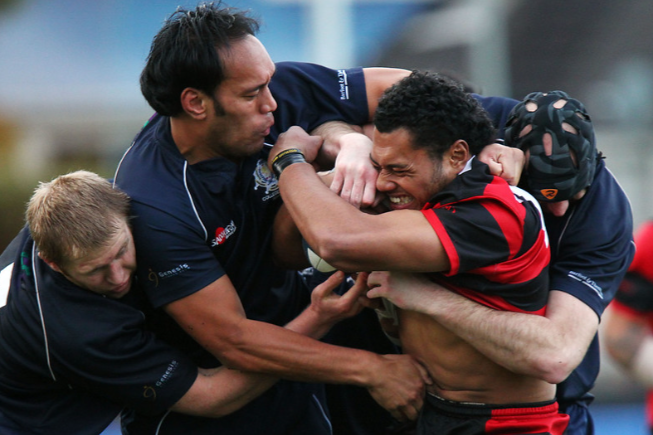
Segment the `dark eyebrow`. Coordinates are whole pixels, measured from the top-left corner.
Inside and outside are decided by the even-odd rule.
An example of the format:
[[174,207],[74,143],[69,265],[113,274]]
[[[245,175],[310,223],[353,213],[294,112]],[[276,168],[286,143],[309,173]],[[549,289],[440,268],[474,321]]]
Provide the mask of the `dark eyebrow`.
[[266,84],[262,84],[251,88],[245,89],[243,90],[242,95],[244,95],[259,91],[266,86]]
[[276,72],[276,65],[269,80],[266,81],[266,82],[251,88],[244,90],[244,94],[245,94],[261,90],[262,89],[270,84],[272,78]]
[[387,165],[385,168],[377,162],[372,158],[371,153],[369,157],[374,167],[377,168],[393,171],[400,170],[398,171],[403,171],[410,167],[410,165],[406,164],[395,164]]

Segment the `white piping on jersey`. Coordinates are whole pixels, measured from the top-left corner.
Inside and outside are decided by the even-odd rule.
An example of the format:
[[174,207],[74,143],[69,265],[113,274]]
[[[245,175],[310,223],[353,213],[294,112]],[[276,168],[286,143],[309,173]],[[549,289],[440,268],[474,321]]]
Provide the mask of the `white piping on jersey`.
[[114,172],[113,182],[112,184],[115,189],[116,187],[116,181],[118,174],[119,171],[124,160],[127,155],[131,150],[135,143],[135,139],[132,143],[122,156],[117,166],[115,173]]
[[548,233],[545,225],[543,212],[541,207],[538,201],[528,192],[516,186],[511,185],[510,188],[514,195],[517,200],[521,202],[525,200],[533,204],[536,208],[538,210],[542,229],[544,233],[546,246],[549,247],[549,242]]
[[320,401],[314,394],[311,397],[317,406],[329,427],[329,433],[333,435],[333,430],[331,422]]
[[51,365],[47,333],[45,324],[41,302],[38,280],[37,265],[37,259],[36,244],[33,245],[32,252],[32,268],[34,275],[34,280],[36,297],[39,310],[39,314],[41,321],[43,332],[44,341],[47,364],[52,378],[55,382],[57,381],[56,377],[52,369]]
[[164,415],[162,417],[157,426],[155,433],[155,435],[159,435],[161,430],[161,427],[166,417],[170,414],[171,410],[169,408]]
[[188,162],[184,160],[183,176],[184,186],[187,194],[194,213],[204,233],[205,237],[205,241],[208,241],[208,233],[205,226],[202,221],[198,213],[194,203],[193,198],[188,186],[187,179],[187,174]]

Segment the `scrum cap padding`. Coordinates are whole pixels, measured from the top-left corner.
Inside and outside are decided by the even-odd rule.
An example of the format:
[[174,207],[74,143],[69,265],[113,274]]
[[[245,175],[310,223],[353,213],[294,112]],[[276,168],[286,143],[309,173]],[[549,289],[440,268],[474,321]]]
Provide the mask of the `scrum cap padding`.
[[565,92],[559,91],[531,93],[511,111],[506,126],[506,145],[517,147],[529,154],[527,165],[524,174],[527,190],[539,200],[548,202],[563,201],[569,199],[582,190],[590,186],[594,176],[597,159],[596,143],[592,122],[582,103],[569,97]]

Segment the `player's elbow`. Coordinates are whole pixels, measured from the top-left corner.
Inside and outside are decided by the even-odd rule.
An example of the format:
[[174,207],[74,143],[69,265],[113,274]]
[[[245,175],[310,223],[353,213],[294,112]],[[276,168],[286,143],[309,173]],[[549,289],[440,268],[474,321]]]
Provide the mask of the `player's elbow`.
[[569,376],[582,360],[570,355],[568,355],[563,352],[546,352],[539,356],[532,364],[533,375],[538,378],[552,384],[559,384],[569,377]]
[[353,250],[351,239],[341,235],[329,236],[325,236],[318,240],[318,247],[317,255],[329,264],[340,270],[349,271],[358,271],[355,258],[351,258]]

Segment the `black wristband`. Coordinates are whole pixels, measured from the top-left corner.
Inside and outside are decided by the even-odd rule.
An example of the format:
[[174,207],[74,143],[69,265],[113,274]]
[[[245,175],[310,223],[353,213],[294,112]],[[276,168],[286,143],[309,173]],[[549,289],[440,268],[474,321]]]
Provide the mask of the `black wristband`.
[[281,152],[276,156],[274,158],[272,162],[272,167],[273,171],[278,179],[284,169],[292,164],[297,163],[306,163],[305,157],[302,152],[298,149],[292,148],[293,149],[288,149]]

